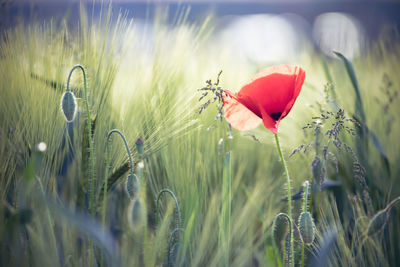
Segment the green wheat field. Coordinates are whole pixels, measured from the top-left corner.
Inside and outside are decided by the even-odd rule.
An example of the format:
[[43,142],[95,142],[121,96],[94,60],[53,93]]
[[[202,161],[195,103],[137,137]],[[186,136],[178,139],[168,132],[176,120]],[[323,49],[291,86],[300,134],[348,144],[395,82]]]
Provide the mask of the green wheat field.
[[[81,8],[79,25],[71,27],[61,20],[19,25],[4,32],[0,47],[0,266],[400,266],[400,124],[400,104],[398,94],[400,86],[400,36],[388,27],[382,28],[380,36],[360,57],[349,60],[338,51],[331,57],[324,56],[310,45],[290,63],[300,66],[306,71],[305,84],[291,112],[279,125],[279,139],[291,178],[292,206],[291,219],[284,215],[288,213],[287,182],[273,134],[262,125],[248,133],[235,130],[218,114],[221,103],[210,94],[202,98],[202,88],[237,92],[254,74],[272,64],[259,65],[228,56],[222,43],[211,42],[215,18],[211,15],[201,23],[186,20],[188,10],[183,10],[174,18],[173,27],[167,25],[167,18],[160,10],[151,23],[154,39],[151,56],[143,51],[147,48],[135,32],[135,21],[128,20],[125,14],[104,8],[98,20],[92,21],[91,11]],[[77,98],[63,107],[62,100],[67,88]],[[75,69],[67,86],[70,70],[79,63],[86,72],[87,98],[81,67]],[[67,122],[63,112],[68,111],[72,122]],[[130,149],[131,162],[126,147]],[[305,212],[309,217],[301,219]]]

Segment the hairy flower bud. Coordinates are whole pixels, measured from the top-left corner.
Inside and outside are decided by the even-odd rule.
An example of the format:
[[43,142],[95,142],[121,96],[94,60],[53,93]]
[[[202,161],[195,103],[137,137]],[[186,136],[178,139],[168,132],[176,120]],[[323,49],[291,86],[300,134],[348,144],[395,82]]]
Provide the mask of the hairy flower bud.
[[285,239],[289,232],[289,222],[287,218],[282,216],[278,216],[274,221],[273,230],[273,235],[274,241],[277,246],[281,246],[282,243]]
[[300,234],[302,241],[306,244],[310,244],[314,241],[315,237],[315,229],[312,217],[310,213],[308,212],[303,212],[300,214],[299,221],[299,228]]
[[61,109],[64,115],[67,122],[71,122],[74,120],[77,110],[77,104],[76,99],[73,93],[69,91],[68,91],[64,93],[61,99]]

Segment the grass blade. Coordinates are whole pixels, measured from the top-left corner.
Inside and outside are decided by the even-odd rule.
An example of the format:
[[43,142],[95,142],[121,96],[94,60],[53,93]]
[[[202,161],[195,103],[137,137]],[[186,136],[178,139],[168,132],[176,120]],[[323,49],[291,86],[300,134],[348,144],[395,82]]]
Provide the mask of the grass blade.
[[329,255],[333,247],[336,242],[336,238],[337,234],[336,230],[330,230],[324,234],[323,241],[322,245],[316,257],[310,266],[315,267],[321,267],[328,266],[328,263]]
[[222,266],[229,266],[230,237],[230,230],[231,208],[231,201],[232,195],[231,197],[232,192],[231,191],[232,187],[231,176],[231,152],[227,152],[225,156],[223,171],[222,197],[222,202],[221,215],[219,225],[220,226],[219,233],[219,238],[220,248],[221,246],[223,251]]
[[351,62],[343,55],[340,52],[334,51],[335,55],[337,55],[343,62],[345,66],[348,75],[350,79],[356,94],[355,112],[356,116],[360,119],[361,123],[364,124],[366,119],[365,114],[363,107],[361,95],[356,75],[354,68]]
[[387,173],[390,174],[389,162],[385,151],[378,138],[374,132],[369,129],[366,123],[366,118],[365,113],[363,107],[361,95],[355,71],[353,66],[351,62],[342,54],[340,52],[334,51],[335,55],[336,55],[343,61],[348,75],[350,79],[356,94],[355,108],[354,119],[358,121],[361,125],[361,127],[357,127],[358,131],[359,139],[357,142],[357,146],[360,157],[363,155],[363,149],[367,150],[367,140],[369,140],[379,152],[382,160],[386,169]]
[[66,223],[73,227],[77,231],[82,234],[87,236],[91,240],[98,246],[102,248],[106,252],[108,264],[107,266],[120,266],[120,263],[118,255],[118,246],[111,235],[111,234],[106,231],[103,231],[101,224],[91,217],[83,213],[75,212],[60,204],[59,204],[51,198],[47,198],[48,206],[54,215],[55,220],[56,218],[61,223]]

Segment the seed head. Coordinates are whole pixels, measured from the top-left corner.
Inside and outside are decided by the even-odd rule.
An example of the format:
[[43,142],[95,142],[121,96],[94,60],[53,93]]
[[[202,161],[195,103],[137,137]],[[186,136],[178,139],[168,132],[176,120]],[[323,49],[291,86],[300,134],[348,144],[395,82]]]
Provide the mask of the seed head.
[[67,122],[71,122],[74,120],[77,110],[77,104],[76,99],[74,95],[71,91],[68,91],[64,93],[61,99],[61,109],[64,115]]
[[139,155],[142,155],[144,151],[144,140],[142,138],[138,138],[135,143],[137,151],[138,151]]

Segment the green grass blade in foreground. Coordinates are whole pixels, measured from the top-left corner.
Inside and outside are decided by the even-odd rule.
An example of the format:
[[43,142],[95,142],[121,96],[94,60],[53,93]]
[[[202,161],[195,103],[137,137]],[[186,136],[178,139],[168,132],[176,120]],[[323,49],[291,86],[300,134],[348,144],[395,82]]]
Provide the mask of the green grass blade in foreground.
[[231,172],[231,152],[227,152],[225,156],[224,164],[223,169],[222,197],[222,203],[220,220],[219,225],[220,226],[219,233],[219,239],[220,247],[223,251],[222,255],[223,255],[221,266],[229,266],[230,239],[230,230],[231,208],[232,189]]
[[356,94],[355,108],[354,117],[361,125],[361,127],[357,127],[358,131],[359,139],[357,139],[357,147],[359,150],[359,156],[362,156],[362,149],[367,147],[362,147],[364,142],[364,145],[366,145],[366,141],[365,138],[368,138],[379,152],[381,156],[381,158],[384,163],[387,172],[390,174],[389,159],[388,161],[387,155],[381,143],[375,133],[367,126],[365,113],[363,107],[361,95],[356,75],[354,68],[351,62],[343,55],[340,52],[334,51],[335,55],[336,55],[343,61],[348,75],[351,81]]
[[333,249],[336,242],[337,231],[333,229],[331,229],[324,234],[321,247],[317,254],[315,259],[314,260],[311,265],[313,267],[321,267],[328,266],[330,253]]
[[54,200],[48,197],[47,196],[47,201],[48,206],[54,215],[55,219],[59,220],[59,223],[65,223],[73,227],[77,231],[82,234],[87,236],[91,240],[99,247],[103,249],[108,257],[106,257],[108,264],[107,266],[120,266],[119,254],[118,250],[118,245],[113,238],[111,234],[107,231],[103,231],[102,226],[95,220],[88,215],[75,212],[60,204],[59,204]]
[[[336,93],[334,86],[331,86],[330,95],[328,98],[328,103],[332,108],[336,113],[339,109],[340,109]],[[333,85],[333,81],[332,76],[329,69],[328,64],[322,54],[321,57],[322,67],[324,72],[325,78],[328,84]]]
[[365,113],[363,107],[361,95],[357,80],[355,71],[353,66],[351,62],[343,55],[340,52],[334,51],[335,55],[336,55],[343,61],[348,75],[350,79],[356,94],[355,113],[356,117],[357,116],[363,125],[366,121]]

